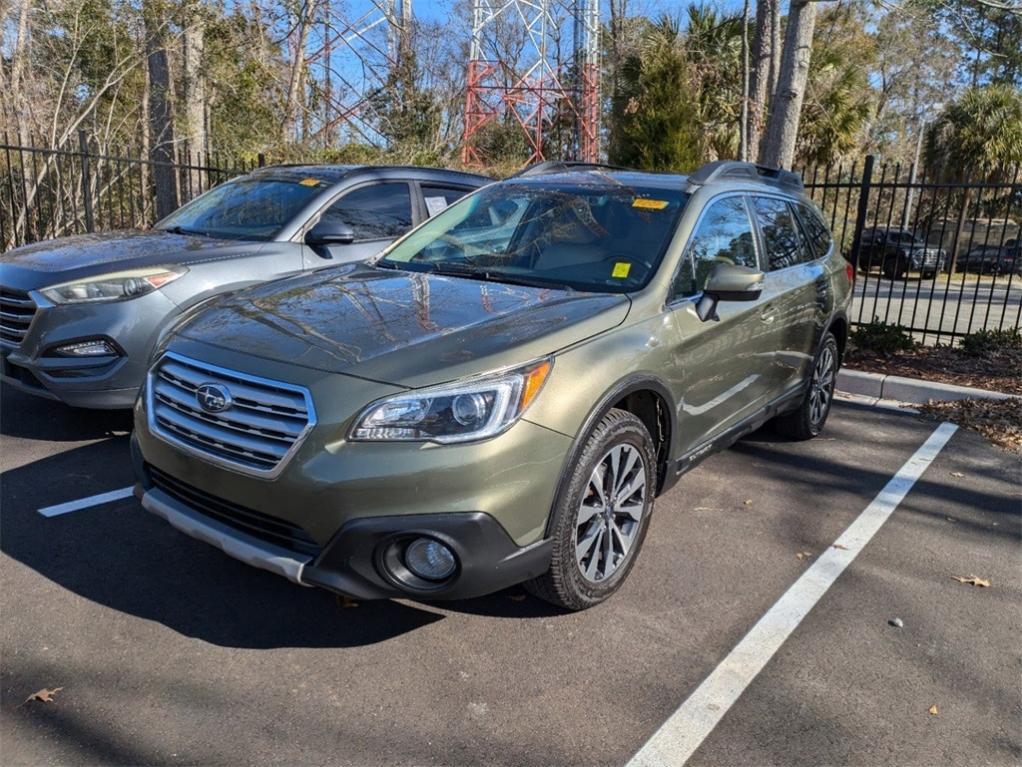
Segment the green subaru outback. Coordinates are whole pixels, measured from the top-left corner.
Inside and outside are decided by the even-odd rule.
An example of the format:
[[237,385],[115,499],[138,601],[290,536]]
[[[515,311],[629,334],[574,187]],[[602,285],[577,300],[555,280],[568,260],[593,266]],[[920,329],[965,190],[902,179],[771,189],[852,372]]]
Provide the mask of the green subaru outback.
[[182,531],[254,566],[356,598],[467,599],[520,583],[544,599],[574,610],[596,605],[619,588],[638,557],[657,497],[702,459],[769,421],[795,440],[818,435],[827,418],[845,339],[852,273],[795,175],[741,163],[721,161],[688,176],[652,174],[592,165],[548,164],[484,188],[432,218],[368,262],[293,277],[241,292],[185,320],[161,345],[137,405],[133,455],[142,505]]

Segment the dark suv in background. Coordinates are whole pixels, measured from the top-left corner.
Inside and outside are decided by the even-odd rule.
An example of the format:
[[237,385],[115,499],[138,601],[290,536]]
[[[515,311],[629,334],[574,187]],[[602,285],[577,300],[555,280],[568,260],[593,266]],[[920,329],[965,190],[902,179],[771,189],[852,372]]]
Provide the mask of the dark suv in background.
[[177,210],[150,230],[86,235],[30,244],[0,256],[0,379],[16,388],[82,408],[130,408],[145,375],[147,361],[160,334],[175,318],[211,297],[293,273],[308,272],[375,255],[397,237],[490,180],[482,176],[446,170],[405,167],[301,166],[268,167],[221,184]]
[[183,531],[259,568],[354,597],[466,598],[521,582],[552,603],[579,610],[604,600],[623,583],[643,543],[655,498],[704,458],[772,419],[782,433],[799,440],[816,436],[827,419],[846,335],[852,269],[837,251],[821,214],[804,195],[797,175],[726,161],[685,176],[583,166],[530,172],[480,190],[409,233],[372,261],[281,280],[230,296],[179,324],[159,349],[136,413],[132,452],[143,506]]
[[1013,238],[1005,241],[1003,245],[995,244],[982,244],[974,246],[958,258],[956,271],[980,274],[988,274],[1001,276],[1014,274],[1022,276],[1022,238]]
[[904,279],[910,271],[918,272],[923,278],[928,279],[945,268],[946,254],[943,249],[929,245],[910,231],[904,229],[875,227],[863,229],[859,254],[859,267],[861,272],[867,272],[871,269],[878,268],[886,279]]

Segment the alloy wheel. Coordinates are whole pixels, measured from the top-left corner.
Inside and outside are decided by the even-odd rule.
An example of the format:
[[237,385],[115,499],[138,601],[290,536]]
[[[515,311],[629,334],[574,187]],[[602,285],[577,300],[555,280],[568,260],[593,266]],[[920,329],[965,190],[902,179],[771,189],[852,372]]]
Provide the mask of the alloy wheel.
[[577,566],[588,581],[596,583],[603,582],[617,571],[626,560],[640,528],[640,522],[646,507],[647,490],[645,461],[639,449],[629,444],[619,444],[609,449],[596,465],[589,479],[576,517],[574,543]]
[[824,347],[815,365],[811,381],[810,396],[810,418],[813,424],[820,424],[827,414],[833,394],[835,379],[835,355],[830,347]]

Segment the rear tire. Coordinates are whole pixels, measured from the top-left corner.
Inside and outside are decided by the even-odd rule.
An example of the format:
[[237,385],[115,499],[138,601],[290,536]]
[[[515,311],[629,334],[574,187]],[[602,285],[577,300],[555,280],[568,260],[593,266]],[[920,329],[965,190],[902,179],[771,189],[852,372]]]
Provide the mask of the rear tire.
[[808,387],[797,409],[777,417],[774,421],[774,427],[780,434],[794,440],[807,440],[818,436],[824,427],[832,403],[838,370],[840,365],[839,347],[833,333],[828,332],[814,361]]
[[571,610],[582,610],[603,602],[620,587],[634,564],[646,534],[656,488],[656,455],[650,434],[640,419],[626,411],[613,409],[603,418],[588,437],[580,456],[569,470],[552,514],[553,549],[550,569],[543,575],[524,584],[529,592],[553,604]]

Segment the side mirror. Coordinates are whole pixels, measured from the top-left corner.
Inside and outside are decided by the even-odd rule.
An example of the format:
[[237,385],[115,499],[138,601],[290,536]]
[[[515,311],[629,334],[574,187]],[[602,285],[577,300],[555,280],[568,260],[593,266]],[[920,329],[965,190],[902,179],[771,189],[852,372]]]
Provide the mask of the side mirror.
[[350,244],[355,240],[355,234],[353,228],[345,223],[329,219],[321,219],[316,225],[306,232],[305,239],[306,244],[315,246],[319,245],[340,244]]
[[722,262],[715,265],[709,274],[702,298],[698,302],[696,308],[699,318],[704,321],[719,319],[716,312],[719,301],[755,301],[761,296],[764,273],[756,269]]

